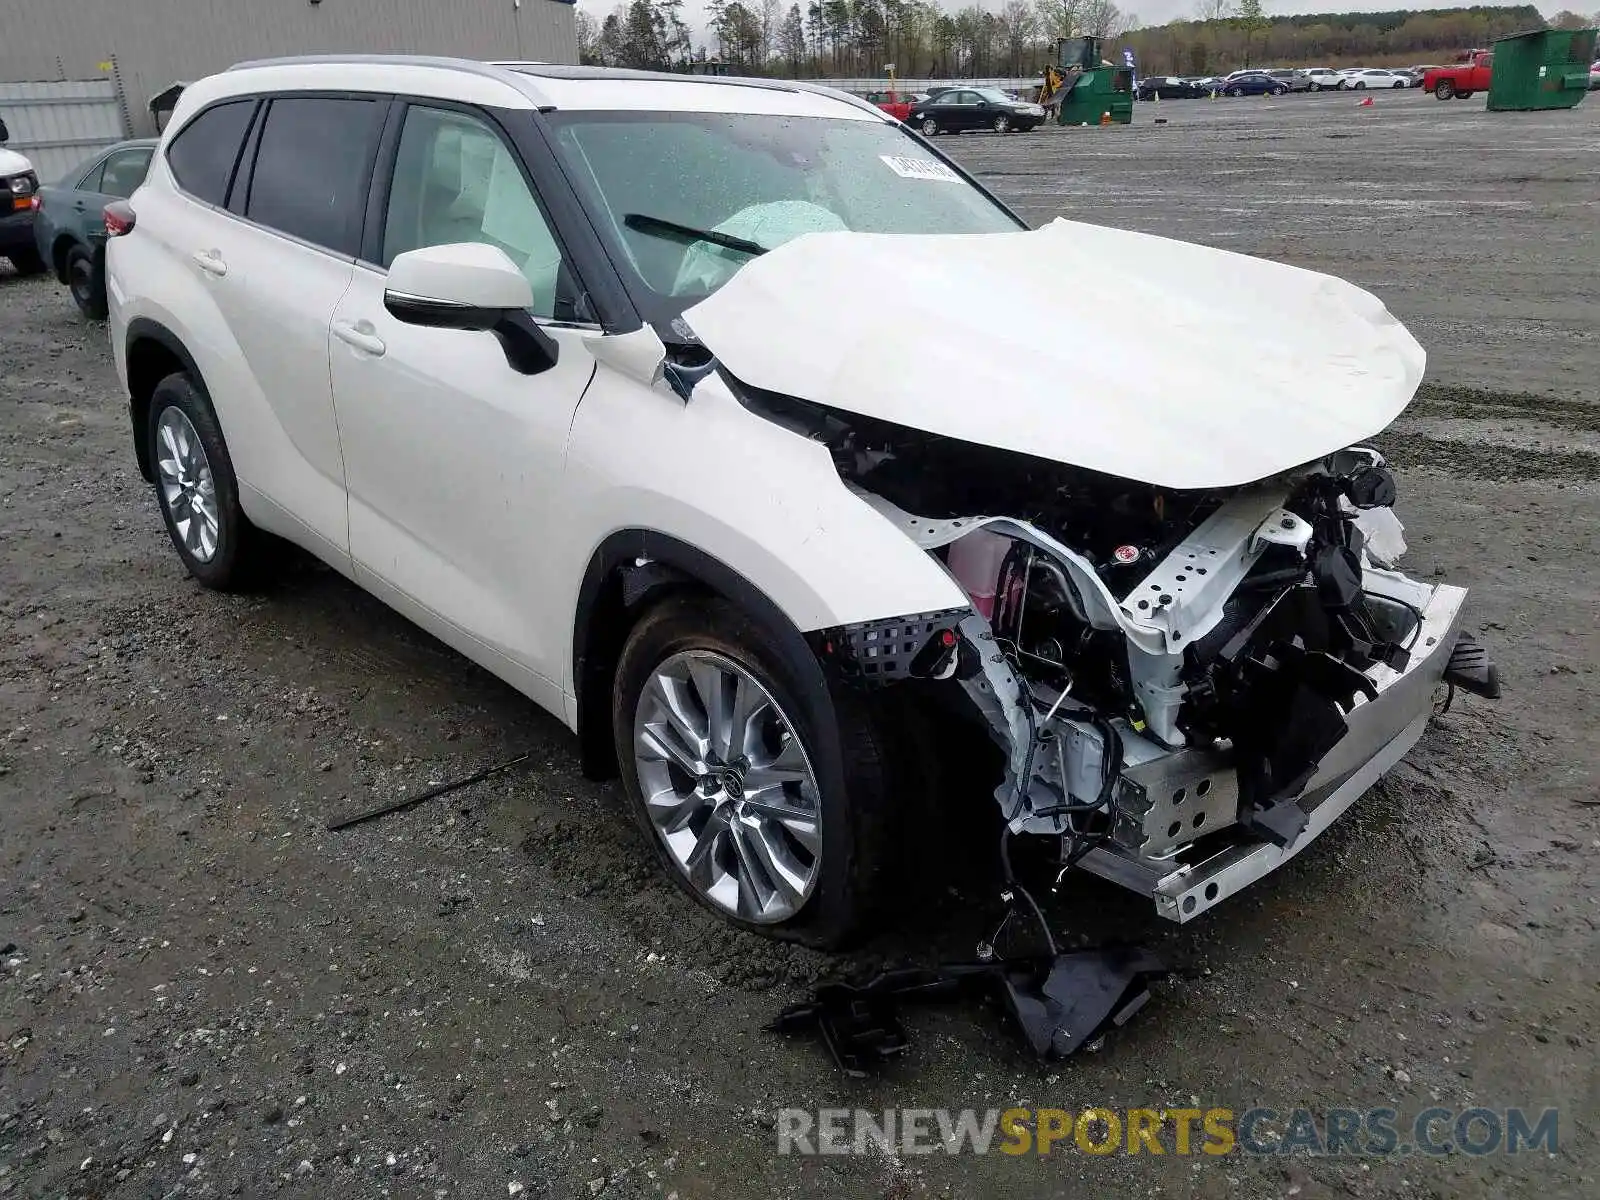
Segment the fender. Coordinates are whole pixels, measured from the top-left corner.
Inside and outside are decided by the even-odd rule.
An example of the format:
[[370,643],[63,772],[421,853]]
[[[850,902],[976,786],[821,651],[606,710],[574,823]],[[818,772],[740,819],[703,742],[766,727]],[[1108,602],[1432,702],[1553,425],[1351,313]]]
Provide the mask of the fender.
[[127,328],[123,352],[127,368],[129,399],[129,415],[140,474],[147,482],[154,483],[155,479],[144,432],[148,421],[148,405],[151,392],[160,378],[147,378],[139,369],[133,348],[141,341],[155,342],[176,359],[201,388],[205,389],[204,377],[191,354],[180,338],[164,325],[150,318],[140,317],[130,321]]
[[769,632],[774,648],[791,671],[819,739],[827,744],[816,747],[833,769],[840,769],[836,717],[824,672],[804,634],[762,590],[730,566],[691,544],[657,531],[637,528],[614,531],[596,548],[583,575],[574,616],[572,654],[582,768],[589,778],[609,778],[616,773],[610,709],[611,681],[623,643],[644,600],[671,587],[699,586],[734,604]]

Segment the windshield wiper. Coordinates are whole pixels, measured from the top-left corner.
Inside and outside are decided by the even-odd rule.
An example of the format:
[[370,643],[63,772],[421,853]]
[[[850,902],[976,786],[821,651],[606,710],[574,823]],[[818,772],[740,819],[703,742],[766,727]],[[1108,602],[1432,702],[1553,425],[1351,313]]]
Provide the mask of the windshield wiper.
[[698,229],[645,214],[630,213],[623,216],[623,223],[627,228],[643,233],[666,238],[688,244],[696,242],[707,242],[724,248],[754,256],[758,256],[767,252],[768,248],[752,241],[715,231]]

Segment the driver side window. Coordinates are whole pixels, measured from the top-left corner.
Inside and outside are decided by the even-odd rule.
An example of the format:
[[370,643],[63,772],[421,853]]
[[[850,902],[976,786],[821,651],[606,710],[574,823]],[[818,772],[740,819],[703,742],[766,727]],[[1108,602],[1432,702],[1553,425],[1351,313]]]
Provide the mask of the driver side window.
[[571,282],[557,242],[524,177],[513,152],[486,122],[462,113],[414,105],[408,108],[400,139],[385,220],[382,265],[387,268],[398,254],[425,247],[466,242],[486,243],[502,248],[528,279],[535,299],[530,314],[542,318],[575,319]]

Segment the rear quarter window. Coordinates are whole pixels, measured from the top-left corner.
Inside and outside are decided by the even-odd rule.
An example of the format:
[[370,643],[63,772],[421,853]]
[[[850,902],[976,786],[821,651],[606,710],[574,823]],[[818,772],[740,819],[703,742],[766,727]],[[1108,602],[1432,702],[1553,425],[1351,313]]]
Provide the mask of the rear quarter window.
[[254,98],[218,104],[204,111],[179,132],[166,151],[167,164],[180,188],[200,200],[217,205],[225,203],[228,189],[256,103]]

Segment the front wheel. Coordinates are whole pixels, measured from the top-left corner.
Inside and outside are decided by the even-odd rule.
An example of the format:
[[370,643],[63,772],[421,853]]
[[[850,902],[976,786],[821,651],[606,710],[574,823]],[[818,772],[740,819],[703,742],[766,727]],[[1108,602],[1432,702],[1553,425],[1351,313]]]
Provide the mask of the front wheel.
[[930,117],[923,119],[920,125],[920,130],[923,135],[930,138],[939,134],[939,127],[936,120]]
[[1006,115],[1002,114],[996,116],[992,124],[993,131],[999,134],[1004,134],[1010,131],[1011,125],[1010,119]]
[[1353,86],[1353,90],[1363,90],[1367,87],[1364,81],[1357,81]]
[[72,249],[67,256],[65,271],[70,292],[74,301],[84,316],[91,319],[104,319],[107,315],[107,303],[103,281],[96,269],[93,255],[81,245]]
[[613,685],[612,717],[616,751],[630,807],[664,871],[699,903],[735,925],[828,947],[842,943],[870,910],[885,859],[882,838],[893,792],[886,784],[885,758],[870,722],[855,710],[850,696],[810,696],[765,629],[731,604],[712,597],[689,596],[666,601],[641,619],[623,648]]
[[1474,93],[1470,90],[1456,91],[1455,98],[1464,100],[1470,98]]
[[1280,86],[1271,89],[1271,95],[1275,97],[1280,97],[1286,94],[1287,88]]
[[1442,100],[1447,100],[1453,97],[1455,93],[1454,84],[1448,80],[1442,80],[1435,85],[1434,92],[1437,99]]

